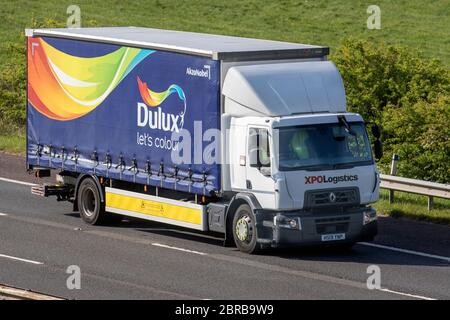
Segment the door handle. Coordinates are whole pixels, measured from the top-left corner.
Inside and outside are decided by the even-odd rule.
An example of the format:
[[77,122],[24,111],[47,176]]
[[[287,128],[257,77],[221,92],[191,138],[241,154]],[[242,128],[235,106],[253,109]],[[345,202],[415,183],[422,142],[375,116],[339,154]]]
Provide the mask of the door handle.
[[247,189],[251,190],[252,188],[252,184],[250,180],[246,180],[246,183]]

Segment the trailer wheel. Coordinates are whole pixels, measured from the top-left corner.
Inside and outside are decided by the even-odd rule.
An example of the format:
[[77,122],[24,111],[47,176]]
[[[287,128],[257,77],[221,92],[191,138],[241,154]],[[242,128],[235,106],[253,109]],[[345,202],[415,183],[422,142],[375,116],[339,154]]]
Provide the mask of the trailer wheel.
[[234,216],[232,229],[233,231],[233,235],[236,245],[240,251],[248,253],[256,253],[259,249],[257,242],[257,231],[255,225],[255,216],[249,205],[245,204],[241,204],[238,208]]
[[77,198],[77,202],[80,215],[83,221],[89,224],[94,225],[104,224],[113,222],[117,222],[122,220],[122,216],[104,212],[106,211],[103,203],[101,202],[100,191],[92,178],[85,178],[81,183],[78,189]]

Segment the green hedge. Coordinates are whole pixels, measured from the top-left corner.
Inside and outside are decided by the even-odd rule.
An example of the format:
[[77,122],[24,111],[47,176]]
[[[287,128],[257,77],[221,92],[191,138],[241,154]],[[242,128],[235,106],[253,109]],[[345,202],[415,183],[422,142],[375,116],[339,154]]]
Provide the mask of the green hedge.
[[387,164],[389,155],[394,151],[398,153],[400,161],[399,160],[398,174],[402,176],[437,182],[446,183],[450,182],[450,94],[442,94],[430,102],[423,100],[413,104],[409,104],[400,108],[392,106],[387,107],[383,113],[383,117],[381,122],[384,127],[385,135],[385,143],[387,152],[384,163],[384,167],[387,171]]
[[360,40],[350,39],[345,41],[342,45],[331,57],[341,72],[345,85],[348,105],[352,111],[360,113],[367,121],[380,120],[384,109],[388,106],[393,106],[399,108],[421,101],[432,102],[441,94],[450,94],[450,70],[437,60],[427,60],[420,58],[420,53],[401,47]]
[[18,127],[22,127],[25,123],[26,111],[25,113],[26,93],[26,49],[22,46],[10,44],[8,46],[8,51],[14,58],[15,63],[9,64],[0,71],[0,130],[2,134],[9,133]]
[[360,113],[368,122],[378,123],[382,128],[385,154],[380,164],[381,170],[388,174],[392,152],[399,153],[398,175],[419,179],[446,183],[450,182],[450,71],[437,60],[426,60],[421,58],[419,53],[406,48],[360,40],[348,39],[331,57],[342,74],[346,91],[349,111]]
[[[26,88],[27,84],[26,69],[26,38],[22,33],[20,44],[14,43],[4,44],[3,46],[11,58],[5,65],[0,72],[0,135],[13,134],[24,127],[26,119]],[[48,19],[43,21],[32,20],[28,27],[31,28],[49,28],[64,27],[64,24],[52,19]]]

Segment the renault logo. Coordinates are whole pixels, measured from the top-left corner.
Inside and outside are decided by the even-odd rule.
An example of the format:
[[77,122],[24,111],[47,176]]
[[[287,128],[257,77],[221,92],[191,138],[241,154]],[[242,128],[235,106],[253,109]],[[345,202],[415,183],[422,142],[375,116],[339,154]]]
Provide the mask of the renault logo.
[[329,195],[329,198],[330,202],[334,203],[335,202],[337,198],[335,194],[336,193],[331,192]]

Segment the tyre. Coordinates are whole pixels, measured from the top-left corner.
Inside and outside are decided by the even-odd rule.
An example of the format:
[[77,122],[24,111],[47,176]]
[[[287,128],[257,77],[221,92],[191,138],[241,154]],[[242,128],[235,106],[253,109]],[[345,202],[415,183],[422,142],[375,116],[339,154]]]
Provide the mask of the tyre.
[[80,216],[82,220],[89,224],[94,225],[107,224],[105,223],[117,222],[122,220],[122,216],[106,213],[104,205],[101,201],[100,191],[101,193],[102,191],[98,189],[97,185],[92,178],[85,178],[81,183],[78,189],[77,196],[77,202]]
[[234,216],[232,228],[234,240],[237,247],[240,251],[248,253],[255,253],[260,250],[257,240],[257,231],[255,225],[255,216],[249,205],[245,204],[241,204],[238,208]]

